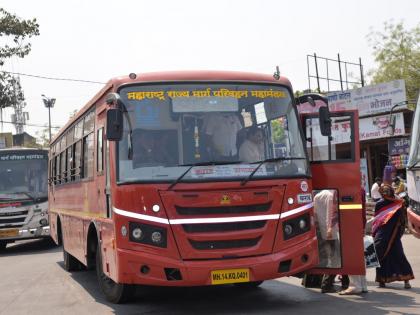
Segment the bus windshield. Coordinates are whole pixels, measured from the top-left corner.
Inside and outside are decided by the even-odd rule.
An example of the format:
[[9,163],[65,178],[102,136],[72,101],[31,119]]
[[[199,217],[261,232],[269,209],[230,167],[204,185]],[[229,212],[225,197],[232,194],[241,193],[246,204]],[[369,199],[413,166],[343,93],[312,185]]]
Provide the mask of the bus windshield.
[[120,95],[125,107],[123,139],[118,144],[118,183],[150,181],[169,182],[175,180],[182,175],[183,181],[206,180],[224,180],[246,178],[260,162],[265,161],[252,176],[253,179],[303,176],[308,175],[308,167],[296,113],[289,90],[279,85],[243,84],[198,84],[139,85],[124,87],[120,90]]
[[47,198],[47,154],[45,153],[9,152],[5,153],[0,153],[0,200],[13,200]]

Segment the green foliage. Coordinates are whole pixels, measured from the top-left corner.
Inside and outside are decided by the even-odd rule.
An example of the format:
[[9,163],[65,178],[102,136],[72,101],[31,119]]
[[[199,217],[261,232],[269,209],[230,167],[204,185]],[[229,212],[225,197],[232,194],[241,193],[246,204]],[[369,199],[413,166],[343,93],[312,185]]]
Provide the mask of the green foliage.
[[[25,57],[31,51],[31,45],[26,39],[39,35],[39,26],[37,23],[36,19],[28,20],[24,20],[8,12],[2,8],[0,8],[0,37],[3,46],[0,46],[0,66],[4,66],[5,60],[15,56],[19,58]],[[18,80],[10,74],[4,72],[0,72],[0,108],[3,108],[11,106],[16,103],[24,100],[24,96],[20,84]]]
[[272,130],[272,134],[273,142],[276,143],[281,143],[285,135],[284,134],[284,128],[280,121],[281,120],[274,120],[271,122]]
[[403,22],[395,24],[392,22],[384,22],[384,31],[380,32],[373,31],[367,36],[370,44],[373,48],[375,60],[379,67],[368,74],[372,77],[372,83],[377,83],[386,82],[398,79],[404,79],[406,84],[407,98],[412,100],[416,97],[420,87],[420,24],[409,30],[405,30]]

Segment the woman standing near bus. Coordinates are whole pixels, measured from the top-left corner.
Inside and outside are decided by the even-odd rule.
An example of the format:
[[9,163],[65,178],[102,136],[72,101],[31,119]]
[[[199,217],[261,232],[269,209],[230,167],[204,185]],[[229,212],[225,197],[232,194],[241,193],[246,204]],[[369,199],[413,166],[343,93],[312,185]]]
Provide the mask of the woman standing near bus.
[[412,287],[408,281],[415,278],[411,267],[404,253],[401,238],[404,233],[405,227],[403,211],[403,201],[395,198],[394,191],[390,185],[386,184],[379,189],[382,199],[375,205],[375,215],[372,228],[372,232],[374,237],[376,249],[380,263],[380,267],[376,269],[376,279],[375,281],[379,283],[379,287],[385,287],[385,283],[397,281],[404,281],[404,288],[408,289]]

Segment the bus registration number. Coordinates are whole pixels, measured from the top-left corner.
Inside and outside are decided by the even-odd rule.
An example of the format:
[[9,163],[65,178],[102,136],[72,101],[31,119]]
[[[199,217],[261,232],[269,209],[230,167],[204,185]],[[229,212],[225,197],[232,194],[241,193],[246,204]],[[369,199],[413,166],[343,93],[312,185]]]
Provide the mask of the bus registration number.
[[211,285],[226,284],[244,282],[249,282],[249,269],[245,268],[247,269],[236,269],[220,270],[216,270],[211,272]]
[[10,237],[17,236],[19,234],[19,230],[17,229],[9,229],[1,230],[0,228],[0,238]]

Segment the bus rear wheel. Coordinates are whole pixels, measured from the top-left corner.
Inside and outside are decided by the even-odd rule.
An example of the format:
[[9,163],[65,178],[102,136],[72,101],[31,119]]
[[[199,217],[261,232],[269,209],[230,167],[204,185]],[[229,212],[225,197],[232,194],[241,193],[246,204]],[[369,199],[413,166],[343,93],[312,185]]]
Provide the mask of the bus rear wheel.
[[98,245],[96,252],[96,269],[99,285],[107,300],[112,303],[119,304],[124,303],[128,301],[134,296],[135,286],[126,284],[119,284],[115,282],[110,278],[103,272],[101,250]]
[[73,271],[80,270],[80,263],[76,258],[66,251],[63,244],[62,246],[63,254],[64,269],[67,271]]

